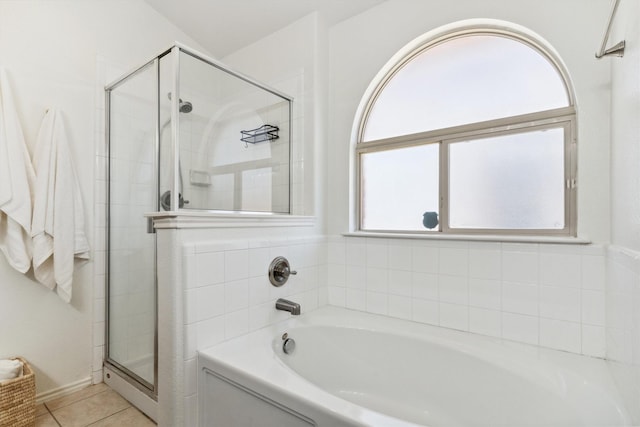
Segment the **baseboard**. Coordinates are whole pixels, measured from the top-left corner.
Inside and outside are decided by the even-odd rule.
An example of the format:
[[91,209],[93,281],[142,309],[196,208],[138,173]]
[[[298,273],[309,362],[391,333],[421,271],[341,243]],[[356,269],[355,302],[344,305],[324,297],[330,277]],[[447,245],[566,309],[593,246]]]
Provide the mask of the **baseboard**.
[[65,396],[82,389],[92,385],[92,381],[91,377],[86,377],[86,378],[70,384],[48,391],[42,393],[36,394],[36,404],[43,403],[57,398]]

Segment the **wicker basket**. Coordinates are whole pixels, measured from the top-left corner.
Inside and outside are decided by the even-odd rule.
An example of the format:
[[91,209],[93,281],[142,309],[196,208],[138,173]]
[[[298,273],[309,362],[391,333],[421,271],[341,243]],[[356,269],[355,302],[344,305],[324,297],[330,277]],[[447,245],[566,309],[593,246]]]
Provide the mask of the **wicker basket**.
[[0,427],[31,427],[35,426],[35,374],[27,362],[19,357],[13,358],[19,360],[24,364],[23,376],[10,380],[0,382]]

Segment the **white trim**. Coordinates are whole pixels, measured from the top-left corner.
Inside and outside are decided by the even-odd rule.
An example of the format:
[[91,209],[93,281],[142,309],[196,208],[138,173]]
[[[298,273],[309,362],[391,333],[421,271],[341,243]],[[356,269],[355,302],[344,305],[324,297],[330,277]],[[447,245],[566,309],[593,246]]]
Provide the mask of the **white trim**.
[[441,233],[423,234],[395,233],[361,232],[349,232],[341,234],[345,237],[362,237],[385,238],[403,239],[426,240],[461,241],[505,242],[510,243],[539,243],[568,244],[585,245],[593,243],[589,239],[577,237],[530,235],[492,235],[446,234]]
[[[371,82],[365,91],[358,106],[352,127],[349,157],[350,170],[349,179],[349,231],[362,232],[362,175],[360,157],[362,153],[416,144],[416,137],[433,137],[433,141],[419,141],[418,145],[428,142],[442,142],[460,134],[482,135],[494,132],[496,127],[510,128],[514,125],[521,127],[539,126],[539,121],[557,122],[566,121],[570,124],[565,133],[565,173],[565,182],[577,182],[575,142],[577,138],[576,127],[575,91],[567,68],[557,52],[544,38],[527,28],[505,21],[490,19],[469,19],[442,26],[417,37],[400,49],[381,69]],[[563,81],[569,105],[561,108],[465,125],[442,129],[437,129],[410,135],[367,141],[363,141],[364,132],[369,115],[379,95],[399,69],[429,48],[457,37],[482,33],[499,35],[519,41],[528,46],[547,59]],[[565,219],[565,227],[560,233],[574,239],[577,232],[577,195],[575,187],[571,186],[565,193],[564,199]],[[448,206],[441,207],[442,221],[448,222]],[[448,173],[448,169],[440,167],[440,186]],[[545,229],[535,236],[557,238]],[[524,230],[514,230],[513,233],[528,233]],[[444,204],[448,204],[448,196],[444,195]],[[441,228],[445,234],[451,231],[447,228]],[[487,230],[501,234],[502,230]],[[440,158],[442,164],[443,156],[441,151]],[[440,191],[441,202],[444,194]],[[452,131],[456,135],[447,135]]]
[[157,416],[158,402],[154,400],[146,394],[135,387],[117,373],[116,371],[112,370],[105,366],[103,372],[105,384],[134,405],[137,408],[153,420],[157,422]]
[[179,229],[202,228],[242,228],[265,227],[310,227],[314,226],[316,222],[316,218],[312,216],[301,216],[235,212],[225,213],[203,212],[189,212],[182,211],[178,212],[163,212],[149,213],[144,216],[153,219],[154,229]]
[[80,390],[88,387],[92,385],[92,378],[93,377],[89,376],[83,379],[66,385],[52,390],[47,391],[43,393],[37,394],[36,399],[36,405],[61,397],[68,395]]

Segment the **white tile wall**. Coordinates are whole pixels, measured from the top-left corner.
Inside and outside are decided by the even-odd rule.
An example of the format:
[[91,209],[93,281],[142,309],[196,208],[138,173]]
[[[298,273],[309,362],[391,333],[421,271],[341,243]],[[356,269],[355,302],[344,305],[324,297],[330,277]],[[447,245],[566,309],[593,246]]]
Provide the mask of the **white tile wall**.
[[[621,247],[610,246],[607,250],[607,262],[606,266],[607,280],[605,309],[598,299],[589,293],[583,294],[583,303],[586,309],[583,313],[583,318],[594,324],[600,323],[606,326],[606,356],[614,378],[633,420],[637,423],[640,419],[640,254]],[[596,330],[585,328],[583,334],[600,334],[601,327]],[[590,288],[594,288],[597,295],[603,291],[598,290],[596,284],[590,284]],[[598,265],[593,265],[589,268],[599,271],[604,266]]]
[[577,245],[436,241],[330,236],[327,241],[328,255],[328,304],[466,331],[597,357],[605,357],[605,249],[598,245]]
[[[184,245],[182,263],[184,295],[184,399],[185,414],[190,415],[191,402],[197,401],[195,384],[197,351],[250,332],[287,318],[289,313],[274,310],[275,300],[280,297],[288,298],[301,304],[303,313],[327,304],[326,265],[331,252],[324,238],[318,237],[266,241],[250,240],[218,241]],[[298,274],[291,277],[284,286],[276,288],[269,283],[267,273],[270,261],[277,256],[286,256]],[[387,293],[361,292],[354,300],[354,308],[387,314]],[[333,288],[341,293],[341,297],[331,296],[333,300],[341,298],[343,307],[346,302],[346,287]]]

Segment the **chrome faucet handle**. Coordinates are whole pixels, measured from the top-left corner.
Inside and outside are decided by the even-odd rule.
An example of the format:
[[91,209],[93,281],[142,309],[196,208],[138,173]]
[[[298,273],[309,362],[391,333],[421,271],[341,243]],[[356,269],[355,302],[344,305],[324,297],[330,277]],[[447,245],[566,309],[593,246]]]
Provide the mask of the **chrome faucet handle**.
[[297,275],[297,271],[293,270],[293,271],[288,267],[285,266],[281,273],[284,275]]
[[281,256],[274,258],[269,267],[269,278],[270,282],[273,286],[280,287],[286,283],[290,275],[296,275],[298,271],[291,271],[289,263],[287,259]]

